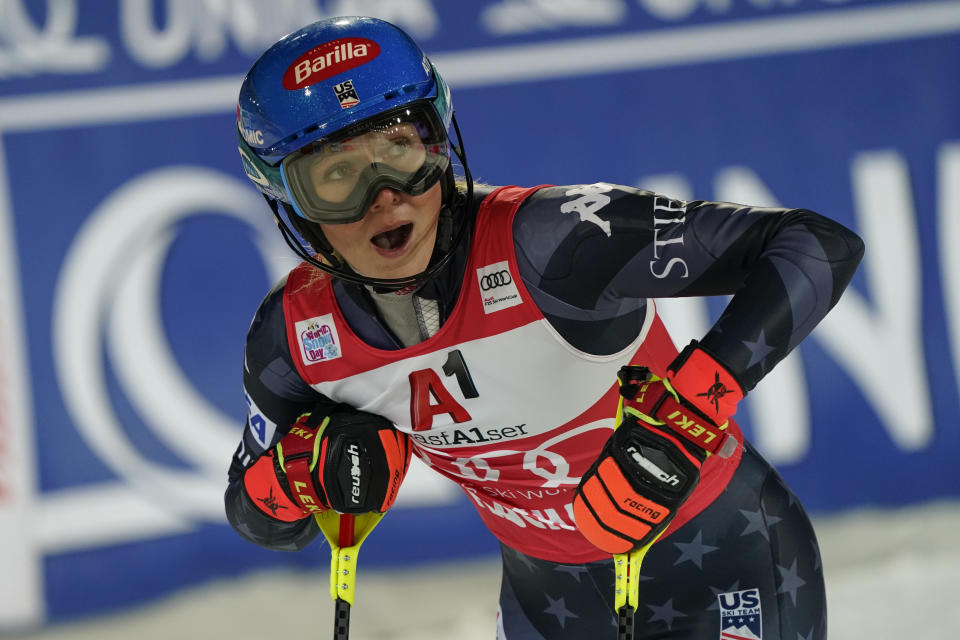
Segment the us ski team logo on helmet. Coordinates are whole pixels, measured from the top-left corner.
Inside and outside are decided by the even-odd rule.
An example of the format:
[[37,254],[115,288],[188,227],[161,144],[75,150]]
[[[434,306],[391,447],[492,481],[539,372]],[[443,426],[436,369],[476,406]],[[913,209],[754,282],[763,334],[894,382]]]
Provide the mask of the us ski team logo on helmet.
[[297,90],[310,86],[371,61],[379,55],[381,47],[375,42],[366,38],[353,37],[339,39],[324,43],[302,54],[290,65],[284,74],[282,84],[288,90]]
[[354,87],[352,79],[349,79],[344,82],[333,86],[333,89],[339,101],[341,108],[348,108],[354,106],[360,102],[359,97]]

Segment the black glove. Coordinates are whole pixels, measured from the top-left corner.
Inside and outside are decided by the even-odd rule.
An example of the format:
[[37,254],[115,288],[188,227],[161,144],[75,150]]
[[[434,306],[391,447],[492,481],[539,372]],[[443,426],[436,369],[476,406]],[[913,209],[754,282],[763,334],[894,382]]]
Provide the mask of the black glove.
[[264,513],[279,520],[292,521],[332,508],[340,513],[386,512],[393,503],[409,465],[411,452],[407,436],[382,417],[353,409],[346,405],[338,405],[330,412],[315,411],[302,414],[282,439],[245,471],[243,482],[248,495]]

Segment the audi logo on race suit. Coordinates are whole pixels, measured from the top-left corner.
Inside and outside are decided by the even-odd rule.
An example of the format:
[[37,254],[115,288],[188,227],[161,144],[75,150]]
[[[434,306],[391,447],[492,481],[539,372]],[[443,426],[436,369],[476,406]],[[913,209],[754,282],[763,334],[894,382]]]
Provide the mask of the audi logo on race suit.
[[522,299],[510,270],[510,265],[508,261],[502,261],[477,269],[477,274],[484,312],[488,314],[522,304]]
[[508,270],[502,270],[497,272],[485,275],[481,277],[480,281],[481,291],[487,291],[502,286],[504,286],[512,283],[513,281]]

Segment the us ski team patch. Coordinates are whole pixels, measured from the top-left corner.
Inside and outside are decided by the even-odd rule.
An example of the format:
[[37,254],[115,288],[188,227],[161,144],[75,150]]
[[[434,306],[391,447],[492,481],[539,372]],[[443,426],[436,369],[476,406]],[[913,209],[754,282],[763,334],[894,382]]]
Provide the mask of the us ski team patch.
[[300,321],[295,324],[295,329],[303,361],[307,365],[338,358],[342,355],[335,325],[332,314],[325,315]]
[[762,629],[761,606],[758,588],[718,594],[718,598],[721,617],[720,640],[762,640]]

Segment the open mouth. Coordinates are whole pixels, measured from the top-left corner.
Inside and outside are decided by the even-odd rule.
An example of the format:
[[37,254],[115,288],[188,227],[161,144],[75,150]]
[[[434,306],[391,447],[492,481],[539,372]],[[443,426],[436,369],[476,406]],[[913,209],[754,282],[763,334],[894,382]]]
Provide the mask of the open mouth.
[[371,242],[380,249],[385,250],[394,250],[404,246],[412,231],[413,223],[408,223],[396,228],[377,234],[371,238]]

